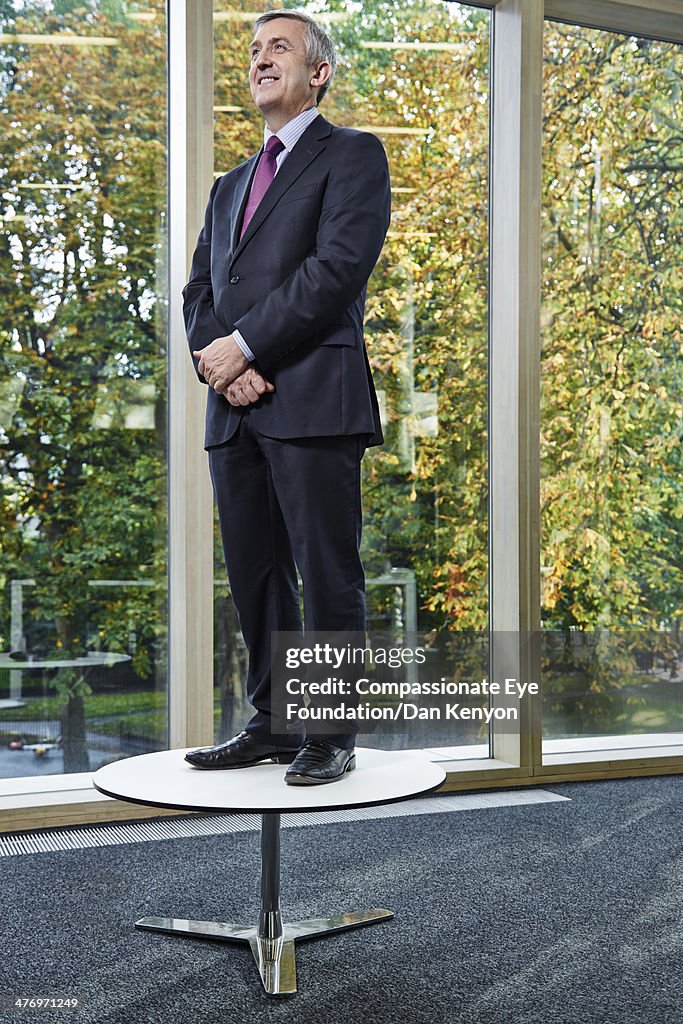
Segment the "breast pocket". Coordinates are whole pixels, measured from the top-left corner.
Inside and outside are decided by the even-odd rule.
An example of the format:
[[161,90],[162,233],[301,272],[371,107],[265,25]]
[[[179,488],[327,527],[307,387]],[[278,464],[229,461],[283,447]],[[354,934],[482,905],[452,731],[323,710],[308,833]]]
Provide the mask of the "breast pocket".
[[314,195],[317,191],[318,183],[314,182],[307,185],[294,186],[285,192],[278,202],[279,207],[308,198]]

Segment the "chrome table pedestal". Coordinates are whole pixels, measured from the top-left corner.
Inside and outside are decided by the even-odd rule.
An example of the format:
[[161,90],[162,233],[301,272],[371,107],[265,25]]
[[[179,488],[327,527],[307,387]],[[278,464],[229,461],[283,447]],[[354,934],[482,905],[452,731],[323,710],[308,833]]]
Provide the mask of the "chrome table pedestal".
[[280,908],[280,813],[263,813],[261,837],[261,907],[257,926],[161,917],[145,917],[136,922],[136,928],[190,937],[228,942],[244,942],[250,945],[266,992],[270,995],[286,995],[296,992],[295,940],[308,939],[393,918],[393,911],[382,909],[346,913],[324,918],[313,918],[283,925]]
[[393,802],[437,790],[447,778],[443,769],[422,752],[356,748],[357,769],[332,785],[312,786],[289,786],[284,783],[281,766],[266,762],[242,771],[198,771],[184,760],[185,750],[174,749],[129,757],[101,767],[92,775],[94,788],[109,797],[131,803],[177,810],[219,813],[259,814],[262,818],[261,851],[261,909],[256,926],[165,917],[146,917],[136,922],[137,929],[203,939],[250,944],[267,994],[274,996],[296,992],[295,940],[304,940],[392,918],[392,911],[377,909],[283,924],[280,909],[280,814],[345,810]]

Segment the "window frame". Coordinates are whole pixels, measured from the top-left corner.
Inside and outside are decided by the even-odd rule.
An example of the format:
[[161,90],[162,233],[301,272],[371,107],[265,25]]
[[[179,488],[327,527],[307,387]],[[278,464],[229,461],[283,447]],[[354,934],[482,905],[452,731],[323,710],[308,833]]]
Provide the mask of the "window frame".
[[[492,90],[490,123],[489,270],[490,274],[489,351],[490,588],[493,673],[540,682],[540,657],[523,638],[540,629],[540,407],[541,191],[543,32],[545,19],[683,44],[683,0],[489,0],[477,0],[473,5],[492,10],[491,39]],[[213,514],[211,488],[202,452],[204,400],[198,401],[196,380],[187,352],[180,299],[213,177],[213,0],[167,0],[168,37],[169,379],[168,425],[169,435],[169,747],[179,748],[213,742],[213,549]],[[440,761],[448,774],[444,791],[683,772],[683,745],[666,749],[644,745],[617,752],[610,744],[592,754],[555,756],[545,765],[542,758],[541,695],[527,695],[518,702],[519,731],[511,735],[509,724],[491,720],[490,758],[468,758],[466,746],[457,759]],[[169,814],[104,798],[92,789],[89,774],[5,780],[0,798],[0,832]]]

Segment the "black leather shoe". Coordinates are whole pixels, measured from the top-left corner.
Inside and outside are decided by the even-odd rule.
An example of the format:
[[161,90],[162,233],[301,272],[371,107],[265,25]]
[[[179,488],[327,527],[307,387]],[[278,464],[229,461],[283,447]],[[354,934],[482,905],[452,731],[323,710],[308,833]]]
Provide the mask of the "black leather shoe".
[[193,767],[210,770],[245,768],[253,766],[269,758],[279,764],[290,764],[297,755],[298,747],[289,750],[275,747],[271,744],[260,742],[244,730],[225,743],[190,751],[184,757]]
[[290,785],[309,785],[330,783],[343,778],[345,774],[355,769],[356,761],[354,750],[339,747],[321,738],[311,738],[306,740],[285,774],[285,782]]

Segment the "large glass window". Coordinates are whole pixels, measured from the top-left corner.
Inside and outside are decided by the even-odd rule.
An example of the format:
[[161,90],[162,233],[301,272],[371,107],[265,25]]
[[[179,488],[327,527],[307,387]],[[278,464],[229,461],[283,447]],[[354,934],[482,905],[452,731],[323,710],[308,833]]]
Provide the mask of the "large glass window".
[[166,746],[166,398],[166,245],[165,236],[166,156],[165,6],[153,0],[139,14],[118,0],[103,5],[73,0],[53,4],[28,0],[2,7],[0,35],[0,364],[0,777],[85,771],[113,758]]
[[682,556],[681,361],[681,194],[683,154],[681,135],[683,58],[678,45],[547,22],[545,30],[543,229],[542,416],[542,610],[544,633],[544,729],[546,753],[603,746],[608,735],[610,747],[679,742],[683,721],[681,659]]
[[[379,398],[386,442],[364,457],[364,561],[367,578],[368,628],[400,644],[416,634],[427,649],[426,663],[407,669],[410,681],[480,679],[487,675],[488,586],[487,327],[488,299],[487,262],[490,12],[435,0],[397,4],[379,0],[361,4],[330,1],[313,5],[292,4],[319,19],[337,42],[341,66],[320,111],[333,123],[370,130],[384,142],[392,174],[392,222],[382,256],[370,280],[366,310],[366,343]],[[251,104],[247,80],[248,49],[254,17],[221,1],[215,15],[215,169],[219,175],[257,151],[262,142],[262,120]],[[216,552],[216,734],[221,741],[242,727],[248,714],[243,691],[244,657],[217,541]],[[413,722],[366,738],[371,746],[467,746],[488,756],[487,730],[474,721]]]

